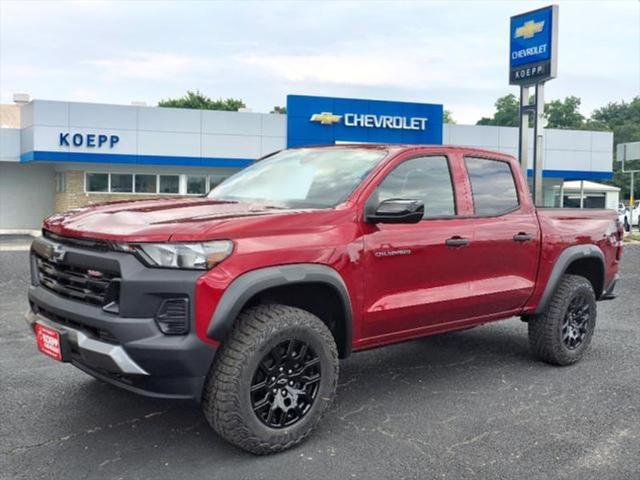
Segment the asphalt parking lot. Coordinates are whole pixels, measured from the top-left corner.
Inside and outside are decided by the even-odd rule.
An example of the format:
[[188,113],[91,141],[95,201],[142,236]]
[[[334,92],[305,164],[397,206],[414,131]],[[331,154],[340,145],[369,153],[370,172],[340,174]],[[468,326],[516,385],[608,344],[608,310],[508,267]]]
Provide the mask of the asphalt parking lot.
[[26,309],[27,253],[20,250],[0,253],[0,479],[66,478],[133,479],[214,478],[218,479],[359,478],[415,478],[640,479],[640,245],[626,247],[618,300],[600,303],[598,324],[591,350],[582,363],[566,368],[549,367],[529,357],[525,324],[516,319],[357,354],[342,363],[338,399],[315,434],[299,448],[271,457],[254,457],[226,444],[212,432],[194,403],[143,398],[99,382],[68,365],[60,364],[39,353],[22,317]]

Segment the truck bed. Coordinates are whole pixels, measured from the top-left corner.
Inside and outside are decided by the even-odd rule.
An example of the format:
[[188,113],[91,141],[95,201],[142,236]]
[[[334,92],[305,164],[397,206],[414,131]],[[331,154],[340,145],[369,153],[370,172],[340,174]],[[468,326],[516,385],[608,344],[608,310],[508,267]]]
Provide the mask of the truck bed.
[[592,243],[598,244],[603,241],[611,234],[616,233],[618,216],[616,210],[602,209],[576,209],[554,208],[536,208],[542,230],[543,242],[546,236],[549,240],[557,237],[560,233],[562,241],[569,245],[573,244]]
[[574,220],[591,220],[600,219],[613,220],[617,219],[617,214],[615,210],[611,209],[590,209],[568,208],[537,207],[538,214],[551,219]]
[[533,306],[538,302],[553,268],[562,252],[572,246],[589,244],[598,246],[604,257],[605,270],[601,288],[595,290],[598,297],[603,293],[602,287],[606,288],[615,280],[622,249],[621,232],[618,228],[618,218],[616,210],[606,209],[576,209],[554,208],[537,208],[537,213],[541,229],[541,246],[538,285],[529,305]]

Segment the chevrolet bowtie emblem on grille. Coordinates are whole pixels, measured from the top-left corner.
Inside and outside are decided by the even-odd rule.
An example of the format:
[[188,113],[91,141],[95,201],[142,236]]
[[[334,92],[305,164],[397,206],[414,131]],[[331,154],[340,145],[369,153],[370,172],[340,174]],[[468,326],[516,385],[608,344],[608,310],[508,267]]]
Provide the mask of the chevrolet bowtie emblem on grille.
[[47,252],[49,257],[49,260],[55,263],[60,262],[65,258],[66,252],[61,245],[55,245]]
[[526,22],[520,27],[516,28],[515,35],[515,39],[520,38],[529,39],[533,37],[537,33],[542,32],[544,25],[545,21],[536,22],[531,20]]
[[341,120],[342,116],[340,115],[335,115],[330,112],[322,112],[311,115],[310,121],[314,122],[318,122],[323,125],[329,125],[337,123]]

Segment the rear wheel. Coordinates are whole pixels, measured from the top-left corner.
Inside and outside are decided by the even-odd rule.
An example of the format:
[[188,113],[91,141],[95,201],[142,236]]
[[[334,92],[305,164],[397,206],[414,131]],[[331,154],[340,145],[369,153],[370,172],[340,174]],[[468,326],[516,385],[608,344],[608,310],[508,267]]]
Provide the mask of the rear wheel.
[[307,311],[283,305],[261,305],[242,311],[230,336],[217,355],[207,380],[203,396],[203,410],[211,426],[226,440],[254,454],[266,454],[281,451],[300,443],[311,433],[335,396],[338,373],[338,353],[332,334],[321,320]]
[[545,312],[538,316],[530,318],[528,323],[529,341],[532,352],[541,360],[556,365],[570,365],[581,359],[590,344],[595,327],[596,319],[596,299],[591,283],[583,277],[574,275],[564,275]]

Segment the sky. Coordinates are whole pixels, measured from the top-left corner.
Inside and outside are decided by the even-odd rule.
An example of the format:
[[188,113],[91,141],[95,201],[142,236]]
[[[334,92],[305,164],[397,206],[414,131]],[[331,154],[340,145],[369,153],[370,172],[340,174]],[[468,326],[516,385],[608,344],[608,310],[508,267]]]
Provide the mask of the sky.
[[[433,103],[442,103],[458,123],[471,124],[492,113],[495,99],[508,93],[518,93],[518,87],[508,85],[509,16],[548,5],[550,1],[361,1],[212,2],[200,1],[101,1],[72,2],[0,0],[0,102],[10,103],[14,92],[23,92],[39,99],[127,104],[138,100],[154,106],[161,99],[179,96],[196,89],[209,96],[242,98],[252,111],[268,112],[276,105],[285,105],[288,93]],[[545,94],[548,101],[574,94],[582,99],[581,112],[585,115],[611,101],[629,100],[640,93],[640,0],[563,1],[560,5],[558,78],[547,83]]]

